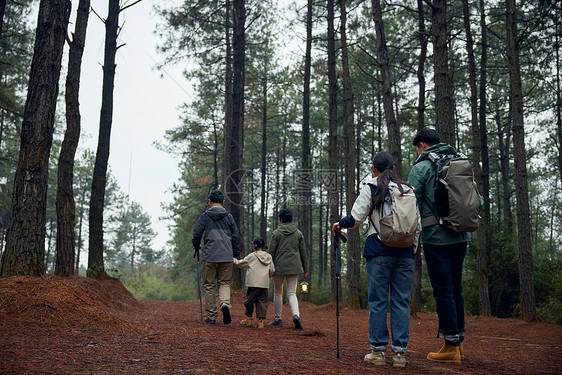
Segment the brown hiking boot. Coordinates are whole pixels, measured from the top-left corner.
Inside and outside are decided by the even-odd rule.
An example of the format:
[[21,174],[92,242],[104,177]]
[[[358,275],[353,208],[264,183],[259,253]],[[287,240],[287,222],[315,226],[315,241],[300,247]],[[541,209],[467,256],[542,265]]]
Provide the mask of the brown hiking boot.
[[460,353],[459,346],[455,346],[443,344],[438,352],[431,352],[427,355],[427,359],[434,361],[444,362],[448,362],[461,363],[461,357]]
[[257,324],[257,328],[259,329],[263,329],[264,327],[264,320],[262,319],[258,319]]
[[250,326],[250,328],[253,324],[252,317],[247,317],[241,321],[240,322],[241,325]]
[[462,360],[464,357],[464,353],[463,344],[461,341],[459,345],[459,350],[461,358]]

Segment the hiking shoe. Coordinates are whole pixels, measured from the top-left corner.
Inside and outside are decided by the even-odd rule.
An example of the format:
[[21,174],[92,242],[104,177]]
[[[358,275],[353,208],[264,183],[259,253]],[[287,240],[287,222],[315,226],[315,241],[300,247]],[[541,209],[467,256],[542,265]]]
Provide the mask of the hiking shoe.
[[295,326],[295,329],[303,329],[299,316],[295,315],[293,317],[293,322]]
[[257,328],[259,329],[263,329],[264,327],[264,320],[262,319],[258,319],[257,324]]
[[250,326],[250,328],[253,324],[252,317],[247,317],[241,321],[240,322],[241,325]]
[[204,321],[204,323],[211,324],[215,324],[216,322],[216,320],[207,318],[205,318]]
[[394,353],[392,359],[393,363],[393,367],[405,367],[406,363],[406,359],[403,353]]
[[375,365],[386,365],[385,353],[383,352],[378,352],[372,351],[372,352],[364,356],[364,361]]
[[431,352],[427,354],[427,359],[434,361],[442,362],[446,362],[461,363],[461,357],[460,353],[459,346],[455,346],[451,345],[443,344],[438,352]]
[[282,325],[282,321],[280,318],[279,320],[275,320],[269,323],[269,325],[274,326],[282,326],[283,324]]
[[230,309],[225,303],[222,307],[221,305],[221,310],[223,314],[223,323],[228,325],[229,324],[231,323],[231,318]]

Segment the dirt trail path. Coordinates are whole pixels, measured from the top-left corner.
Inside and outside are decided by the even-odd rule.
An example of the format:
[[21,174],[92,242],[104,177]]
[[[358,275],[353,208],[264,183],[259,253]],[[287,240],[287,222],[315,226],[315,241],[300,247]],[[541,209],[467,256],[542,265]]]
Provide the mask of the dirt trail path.
[[[243,318],[243,292],[237,290],[232,297],[233,324],[226,326],[219,323],[213,326],[200,322],[199,302],[136,301],[119,282],[111,279],[99,281],[76,277],[66,278],[47,277],[43,278],[0,278],[0,374],[369,374],[373,373],[386,374],[562,374],[562,327],[540,323],[528,323],[511,319],[468,317],[463,364],[438,364],[425,359],[427,352],[439,348],[442,339],[436,339],[437,319],[436,315],[422,314],[411,322],[411,336],[407,355],[408,363],[405,369],[394,368],[389,365],[373,367],[363,363],[363,357],[369,350],[367,338],[367,311],[356,311],[344,307],[340,316],[340,359],[336,358],[336,318],[334,305],[317,306],[301,302],[301,314],[304,330],[295,331],[289,318],[283,327],[266,326],[264,330],[240,326],[237,322]],[[273,308],[270,303],[268,317],[273,317]]]

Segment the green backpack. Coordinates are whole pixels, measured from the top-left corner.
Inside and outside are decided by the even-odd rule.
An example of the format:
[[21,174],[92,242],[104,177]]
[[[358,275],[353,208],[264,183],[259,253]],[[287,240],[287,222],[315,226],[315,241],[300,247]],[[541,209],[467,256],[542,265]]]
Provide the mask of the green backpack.
[[478,229],[480,216],[481,202],[481,198],[478,192],[476,184],[473,177],[472,167],[467,157],[463,153],[447,154],[440,154],[432,152],[426,157],[435,165],[436,179],[434,194],[434,199],[436,207],[436,212],[434,212],[432,207],[429,203],[428,205],[432,211],[433,215],[422,220],[422,227],[438,224],[457,232],[472,232]]

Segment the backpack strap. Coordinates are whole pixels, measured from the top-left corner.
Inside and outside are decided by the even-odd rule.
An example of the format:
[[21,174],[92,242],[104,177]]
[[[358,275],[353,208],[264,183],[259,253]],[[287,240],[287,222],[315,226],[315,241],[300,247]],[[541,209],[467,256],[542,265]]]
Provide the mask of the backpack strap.
[[[421,219],[421,223],[422,229],[424,228],[442,223],[442,221],[438,214],[434,210],[424,193],[423,200],[433,215],[425,218]],[[437,161],[443,158],[444,155],[433,152],[429,152],[424,158],[420,160],[429,160],[435,167],[435,183],[437,187],[439,177],[439,173],[437,169]]]
[[374,227],[375,231],[379,237],[380,239],[379,233],[375,224],[371,217],[374,210],[375,209],[373,203],[373,198],[376,193],[377,187],[373,185],[369,184],[368,184],[371,190],[371,208],[369,212],[368,217],[370,224]]

